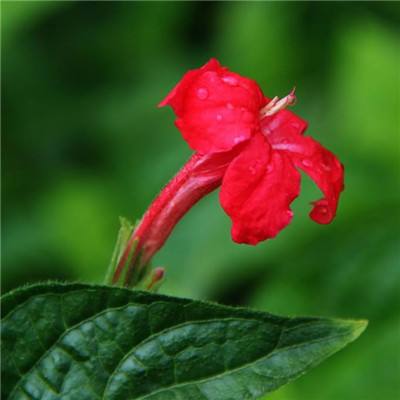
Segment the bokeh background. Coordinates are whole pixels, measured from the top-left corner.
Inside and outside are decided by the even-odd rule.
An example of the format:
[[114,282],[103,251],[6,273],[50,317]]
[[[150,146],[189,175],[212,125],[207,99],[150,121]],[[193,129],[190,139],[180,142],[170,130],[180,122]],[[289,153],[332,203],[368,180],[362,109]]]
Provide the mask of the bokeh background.
[[268,96],[284,95],[296,84],[299,103],[293,109],[310,122],[309,133],[338,155],[346,167],[346,187],[335,222],[327,227],[315,224],[308,218],[309,202],[321,196],[308,178],[303,180],[301,197],[294,203],[295,221],[275,239],[254,247],[232,244],[229,233],[230,222],[220,207],[216,193],[203,200],[184,218],[154,262],[167,268],[167,278],[160,292],[250,306],[280,314],[369,318],[370,327],[358,341],[298,381],[288,385],[269,397],[274,400],[357,400],[396,399],[400,394],[400,253],[399,233],[400,167],[399,94],[400,88],[399,35],[400,3],[220,3],[60,2],[2,2],[2,51],[3,211],[3,292],[25,283],[48,279],[102,282],[118,230],[118,215],[138,219],[156,194],[189,156],[190,152],[174,126],[172,111],[155,107],[188,68],[197,68],[213,56],[233,70],[258,81]]

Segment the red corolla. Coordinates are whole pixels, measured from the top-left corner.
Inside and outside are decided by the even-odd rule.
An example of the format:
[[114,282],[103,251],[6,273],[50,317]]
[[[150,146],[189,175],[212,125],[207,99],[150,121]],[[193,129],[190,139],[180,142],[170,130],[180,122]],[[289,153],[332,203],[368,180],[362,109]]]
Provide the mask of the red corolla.
[[282,99],[265,97],[256,82],[232,72],[221,66],[217,60],[213,59],[199,69],[189,71],[160,104],[172,106],[177,118],[175,123],[190,147],[195,151],[194,155],[154,201],[135,230],[121,259],[114,278],[115,282],[127,261],[132,247],[136,242],[135,252],[129,264],[146,264],[165,241],[176,223],[197,201],[221,185],[220,197],[221,205],[232,221],[232,238],[235,242],[255,245],[259,242],[273,237],[289,223],[293,216],[290,205],[300,192],[300,169],[307,173],[316,183],[324,195],[322,199],[315,201],[310,216],[314,221],[324,224],[331,222],[335,215],[340,193],[343,189],[343,166],[334,155],[309,136],[303,136],[308,125],[305,121],[285,108],[295,100],[294,91]]

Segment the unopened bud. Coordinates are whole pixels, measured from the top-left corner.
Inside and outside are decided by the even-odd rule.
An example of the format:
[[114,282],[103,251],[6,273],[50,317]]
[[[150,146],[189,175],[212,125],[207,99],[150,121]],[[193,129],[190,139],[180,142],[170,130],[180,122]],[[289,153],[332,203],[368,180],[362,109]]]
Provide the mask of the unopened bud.
[[154,289],[155,285],[159,283],[163,278],[165,273],[165,268],[159,267],[157,267],[152,271],[151,280],[147,287],[148,290]]

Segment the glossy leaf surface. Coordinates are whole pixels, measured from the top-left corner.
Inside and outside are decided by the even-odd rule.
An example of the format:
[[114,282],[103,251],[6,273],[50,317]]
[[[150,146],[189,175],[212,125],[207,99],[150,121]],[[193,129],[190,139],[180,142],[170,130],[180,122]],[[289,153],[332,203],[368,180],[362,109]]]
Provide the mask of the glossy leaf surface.
[[2,399],[143,399],[160,400],[169,399],[228,400],[255,399],[274,390],[305,372],[358,337],[365,327],[366,322],[320,318],[288,318],[255,311],[113,287],[55,283],[26,287],[5,295],[2,300],[2,338],[3,346],[2,379]]

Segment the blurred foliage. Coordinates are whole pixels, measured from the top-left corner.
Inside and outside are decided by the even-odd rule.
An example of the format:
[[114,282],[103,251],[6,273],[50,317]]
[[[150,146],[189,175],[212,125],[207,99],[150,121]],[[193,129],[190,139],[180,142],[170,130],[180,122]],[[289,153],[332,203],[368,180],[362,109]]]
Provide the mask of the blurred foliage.
[[118,215],[139,218],[157,192],[188,158],[190,151],[174,127],[172,111],[156,109],[156,105],[187,69],[200,66],[213,55],[233,70],[257,80],[268,95],[284,95],[295,83],[299,100],[294,110],[310,122],[309,133],[338,155],[346,166],[346,187],[335,222],[328,226],[316,225],[308,219],[309,203],[320,195],[309,179],[304,179],[301,197],[294,203],[295,219],[276,239],[255,247],[235,245],[230,239],[228,219],[219,206],[216,192],[201,202],[183,219],[154,263],[168,267],[163,293],[211,299],[233,304],[247,304],[276,313],[370,318],[370,327],[357,343],[313,372],[269,397],[274,400],[332,399],[367,400],[396,398],[400,391],[400,245],[399,240],[400,160],[400,89],[399,34],[400,8],[398,3],[342,3],[140,2],[2,2],[2,43],[3,223],[2,227],[3,261],[2,286],[3,292],[24,283],[51,278],[102,282],[118,229]]

